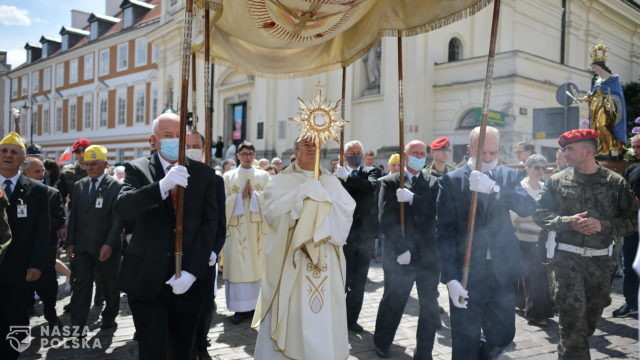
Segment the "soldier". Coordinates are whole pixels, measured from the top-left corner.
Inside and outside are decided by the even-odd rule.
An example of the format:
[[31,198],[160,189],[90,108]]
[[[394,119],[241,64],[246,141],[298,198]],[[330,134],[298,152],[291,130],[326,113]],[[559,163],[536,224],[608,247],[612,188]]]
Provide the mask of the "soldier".
[[536,223],[544,229],[556,232],[557,252],[552,262],[554,300],[559,313],[560,341],[558,348],[559,359],[590,359],[588,339],[593,333],[604,308],[611,304],[610,291],[611,284],[610,269],[612,238],[628,235],[634,231],[637,225],[636,217],[638,205],[626,181],[619,175],[599,165],[596,161],[598,132],[590,129],[566,131],[558,140],[559,145],[564,148],[570,168],[553,175],[546,183],[538,201],[538,208],[533,217]]
[[454,170],[455,168],[446,162],[449,160],[451,152],[449,139],[446,137],[439,137],[430,144],[431,152],[433,160],[425,169],[432,175],[438,178],[445,174]]
[[65,166],[55,186],[59,191],[64,201],[67,201],[67,196],[69,196],[69,204],[72,201],[74,184],[79,180],[87,176],[87,174],[83,167],[84,161],[84,150],[90,146],[91,142],[85,138],[80,138],[75,141],[71,150],[75,157],[76,162],[73,164]]

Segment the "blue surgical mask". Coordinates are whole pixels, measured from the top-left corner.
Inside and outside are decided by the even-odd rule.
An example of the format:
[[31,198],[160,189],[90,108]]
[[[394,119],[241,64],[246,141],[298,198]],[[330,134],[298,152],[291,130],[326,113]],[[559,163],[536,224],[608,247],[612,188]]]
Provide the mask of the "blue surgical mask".
[[159,151],[163,157],[170,161],[177,161],[179,152],[179,138],[168,138],[166,139],[160,139],[160,147]]
[[363,156],[361,155],[354,155],[352,156],[347,156],[346,159],[348,164],[352,167],[358,167],[362,164]]
[[420,170],[424,167],[426,162],[426,158],[420,158],[414,157],[409,155],[408,157],[407,166],[414,170]]

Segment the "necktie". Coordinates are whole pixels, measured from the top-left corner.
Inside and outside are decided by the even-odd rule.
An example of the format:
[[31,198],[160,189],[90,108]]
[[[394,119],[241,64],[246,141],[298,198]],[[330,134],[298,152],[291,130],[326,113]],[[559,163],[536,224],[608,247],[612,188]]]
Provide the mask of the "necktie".
[[12,190],[13,192],[12,185],[13,185],[11,180],[10,179],[6,179],[4,182],[4,189],[8,199],[10,199],[12,195]]
[[414,185],[415,185],[416,181],[417,182],[418,177],[419,176],[416,175],[412,176],[411,180],[411,184]]
[[358,172],[357,168],[356,170],[352,170],[351,175],[353,176],[357,176]]
[[91,179],[92,184],[91,185],[89,192],[89,199],[91,202],[94,198],[96,191],[96,184],[98,179]]

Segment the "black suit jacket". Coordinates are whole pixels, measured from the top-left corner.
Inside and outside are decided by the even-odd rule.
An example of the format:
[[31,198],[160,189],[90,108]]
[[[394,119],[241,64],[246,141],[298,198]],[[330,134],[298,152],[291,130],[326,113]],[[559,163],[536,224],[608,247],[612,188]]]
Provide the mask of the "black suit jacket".
[[[160,194],[159,181],[166,176],[158,155],[136,159],[126,164],[126,177],[116,204],[116,209],[123,219],[135,221],[132,237],[125,251],[120,276],[120,289],[131,296],[143,300],[155,299],[175,270],[174,242],[175,230],[175,212],[169,195],[164,201]],[[206,276],[211,251],[220,252],[224,239],[217,235],[218,230],[225,226],[224,203],[224,195],[220,195],[220,186],[224,192],[221,178],[215,175],[214,170],[205,164],[187,159],[186,166],[190,176],[184,194],[183,251],[182,268],[200,279]]]
[[[536,209],[535,200],[521,187],[518,170],[499,166],[488,174],[500,187],[499,194],[479,194],[475,224],[469,284],[486,277],[484,273],[488,248],[491,255],[491,265],[498,281],[503,284],[515,281],[524,274],[523,261],[518,239],[515,235],[510,216],[511,209],[523,218],[532,215]],[[444,284],[451,280],[461,280],[464,254],[466,242],[468,218],[471,195],[469,188],[469,175],[472,169],[466,165],[440,178],[440,188],[437,204],[437,239],[441,265],[441,280]]]
[[[47,266],[50,223],[47,186],[20,175],[18,179],[7,209],[7,214],[12,234],[12,241],[8,248],[4,259],[0,266],[0,286],[17,286],[25,282],[26,268],[35,268],[42,271]],[[17,205],[25,204],[27,208],[27,216],[23,218],[17,218]]]
[[57,230],[64,226],[66,218],[63,203],[62,197],[58,189],[47,185],[50,217],[50,227],[48,248],[50,252],[47,264],[51,266],[55,265],[58,238],[57,234]]
[[375,201],[376,194],[378,190],[378,180],[381,176],[381,172],[379,168],[375,167],[360,167],[356,175],[350,174],[342,184],[349,194],[356,201],[356,207],[353,214],[353,222],[350,233],[350,237],[355,232],[366,232],[366,235],[372,237],[378,234],[378,223],[377,219],[378,213],[377,203]]
[[437,178],[424,170],[419,175],[417,181],[412,185],[409,177],[405,176],[404,187],[415,194],[411,204],[405,202],[405,236],[401,234],[399,215],[400,213],[396,193],[400,183],[400,173],[390,174],[379,179],[380,184],[379,205],[379,217],[385,237],[385,265],[397,264],[397,256],[407,251],[411,252],[411,264],[422,268],[435,270],[439,268],[435,237],[436,198],[438,193]]
[[[93,199],[88,198],[91,185],[91,178],[87,176],[78,181],[74,184],[73,195],[70,212],[67,239],[68,244],[76,246],[74,252],[83,251],[95,255],[99,254],[103,245],[110,245],[115,252],[121,248],[121,236],[124,226],[121,219],[115,210],[116,201],[120,192],[121,184],[107,173],[98,185]],[[102,198],[102,206],[97,209],[96,204],[97,198]]]

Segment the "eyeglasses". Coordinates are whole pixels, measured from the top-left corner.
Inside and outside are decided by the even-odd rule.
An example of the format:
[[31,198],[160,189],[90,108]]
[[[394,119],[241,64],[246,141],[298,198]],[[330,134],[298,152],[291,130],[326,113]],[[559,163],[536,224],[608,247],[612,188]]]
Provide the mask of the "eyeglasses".
[[242,153],[238,153],[239,156],[244,157],[251,157],[255,156],[255,153],[244,153],[240,152]]
[[534,166],[531,168],[537,171],[547,170],[546,169],[546,167],[544,166]]
[[362,152],[352,152],[348,151],[350,152],[346,152],[346,155],[350,157],[353,156],[361,156],[363,155]]

